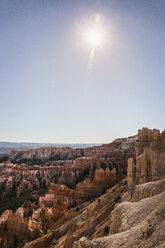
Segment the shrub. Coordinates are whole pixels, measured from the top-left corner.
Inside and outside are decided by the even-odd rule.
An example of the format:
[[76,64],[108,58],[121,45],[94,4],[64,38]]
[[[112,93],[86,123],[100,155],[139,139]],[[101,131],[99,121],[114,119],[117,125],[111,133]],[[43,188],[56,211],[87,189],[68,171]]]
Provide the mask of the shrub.
[[104,235],[108,235],[109,233],[110,226],[109,228],[109,226],[105,226],[104,231]]
[[120,195],[115,197],[115,201],[116,203],[121,199]]

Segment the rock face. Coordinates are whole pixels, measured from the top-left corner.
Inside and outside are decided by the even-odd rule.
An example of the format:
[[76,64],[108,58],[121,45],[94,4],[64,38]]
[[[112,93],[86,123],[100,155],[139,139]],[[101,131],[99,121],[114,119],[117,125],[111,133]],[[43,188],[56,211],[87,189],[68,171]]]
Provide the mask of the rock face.
[[[163,192],[159,194],[149,198],[143,199],[135,203],[129,202],[124,202],[120,204],[117,205],[115,209],[112,213],[112,222],[110,230],[110,233],[113,234],[125,231],[129,229],[142,222],[145,218],[149,216],[151,212],[155,210],[156,208],[165,203],[165,193],[163,190]],[[132,216],[131,218],[129,217]]]
[[[107,188],[113,183],[107,183],[108,173],[111,173],[115,168],[118,179],[122,178],[126,176],[127,158],[134,155],[134,149],[136,141],[131,138],[126,139],[119,139],[109,144],[98,147],[95,147],[83,149],[61,148],[48,147],[48,148],[33,149],[28,151],[13,151],[10,155],[10,161],[6,162],[0,164],[0,190],[2,194],[1,197],[6,196],[15,195],[19,197],[24,194],[30,193],[43,188],[49,188],[50,183],[65,185],[71,189],[75,189],[76,185],[88,178],[90,179],[84,183],[87,185],[88,183],[91,188],[90,183],[93,179],[95,175],[95,181],[99,181],[99,177],[104,177],[104,187]],[[99,171],[96,176],[94,172],[98,170]],[[38,162],[38,166],[34,164]],[[106,173],[102,172],[106,170]],[[103,169],[101,173],[101,169]],[[12,164],[17,163],[19,164]]]
[[81,182],[77,184],[75,189],[73,190],[64,185],[59,185],[51,183],[50,185],[49,192],[44,197],[40,197],[40,206],[44,205],[48,207],[48,206],[52,206],[57,207],[60,203],[61,207],[61,209],[63,205],[65,210],[67,208],[73,207],[81,203],[89,200],[100,195],[105,192],[105,190],[111,187],[116,183],[117,183],[117,177],[115,168],[111,171],[108,169],[105,170],[101,169],[95,170],[93,181],[88,178],[82,182]]
[[133,137],[124,138],[115,140],[111,143],[102,145],[103,146],[98,146],[86,148],[81,148],[75,149],[68,147],[59,148],[55,147],[46,147],[24,151],[12,151],[9,156],[10,163],[11,162],[15,164],[19,164],[24,163],[30,165],[42,165],[46,166],[55,165],[62,165],[66,163],[66,161],[71,163],[76,159],[79,158],[88,158],[94,157],[98,159],[99,158],[106,158],[119,156],[124,152],[126,153],[131,152],[134,150],[134,146],[137,140],[137,136],[133,136]]
[[136,163],[135,165],[134,160],[135,159],[131,158],[128,161],[128,169],[127,173],[128,177],[128,184],[131,189],[134,185],[157,180],[163,178],[165,175],[165,132],[164,130],[161,134],[158,129],[157,131],[156,129],[152,130],[145,128],[141,129],[143,130],[139,130],[138,135],[138,142],[136,145]]
[[53,232],[49,232],[49,233],[38,239],[26,244],[24,247],[25,248],[30,248],[28,247],[33,248],[39,248],[43,247],[41,248],[46,248],[50,247],[53,242],[53,236],[54,238]]
[[165,191],[165,177],[164,179],[152,182],[149,182],[144,184],[140,184],[136,186],[134,193],[132,197],[132,200],[133,202],[138,201],[145,198],[151,197],[155,195],[159,194],[164,191]]
[[0,247],[7,248],[11,248],[15,247],[17,243],[22,243],[28,240],[32,240],[40,236],[41,233],[39,228],[36,222],[32,221],[28,218],[24,218],[24,210],[23,208],[19,208],[16,212],[17,213],[13,213],[11,210],[7,210],[1,215],[0,220],[0,229],[1,245]]
[[[10,155],[10,161],[0,164],[0,192],[1,201],[13,195],[21,198],[26,193],[30,193],[40,201],[34,202],[27,201],[15,211],[7,210],[0,216],[0,248],[14,248],[18,247],[31,248],[101,248],[128,248],[133,247],[138,248],[142,247],[147,248],[163,248],[165,243],[165,175],[164,171],[165,165],[165,135],[157,130],[141,129],[137,136],[124,139],[118,139],[111,143],[97,147],[82,149],[61,148],[56,149],[52,148],[44,148],[21,152],[12,152]],[[43,187],[48,188],[48,193],[44,196],[39,197],[37,191]],[[127,163],[128,157],[128,176],[126,181]],[[136,145],[136,155],[135,152],[135,143]]]
[[[129,156],[134,156],[134,148],[137,139],[132,138],[119,139],[109,144],[103,145],[99,147],[94,147],[83,149],[61,148],[46,148],[34,149],[27,151],[13,151],[9,157],[10,161],[4,162],[0,164],[0,207],[4,210],[3,202],[12,202],[12,209],[16,210],[14,199],[20,201],[27,195],[31,197],[30,200],[26,198],[18,207],[22,206],[16,213],[11,211],[8,214],[4,212],[6,218],[5,223],[0,221],[0,248],[11,248],[16,247],[25,242],[39,238],[26,247],[41,247],[53,245],[52,235],[42,235],[50,229],[55,231],[55,238],[67,248],[72,247],[74,241],[78,239],[83,235],[90,233],[89,237],[95,234],[96,226],[100,225],[100,221],[107,221],[106,218],[112,210],[114,206],[113,194],[117,198],[124,189],[122,188],[115,193],[111,192],[112,196],[110,205],[107,197],[104,204],[96,201],[93,210],[89,208],[85,209],[92,199],[101,195],[107,190],[126,177],[127,160]],[[40,190],[49,189],[48,194],[39,198]],[[98,231],[97,236],[104,232],[104,229],[98,227]],[[78,210],[83,208],[83,214]],[[7,208],[10,204],[6,203]]]
[[[67,211],[67,215],[61,219],[58,220],[53,226],[54,239],[58,242],[50,247],[53,248],[57,248],[61,247],[66,248],[72,248],[75,241],[84,236],[86,236],[89,238],[100,237],[104,235],[108,235],[110,223],[110,216],[111,212],[114,208],[115,204],[126,189],[126,185],[122,185],[117,184],[113,188],[108,190],[105,194],[96,199],[92,202],[87,202],[77,206],[76,208],[72,208]],[[42,236],[44,237],[39,238],[34,241],[27,243],[24,248],[28,248],[41,247],[40,245],[42,241],[42,239],[47,240],[47,236]],[[80,241],[82,246],[85,240],[84,238]],[[47,242],[47,246],[42,247],[45,248],[49,247],[49,239]]]
[[[143,247],[147,248],[149,247],[153,248],[164,247],[165,243],[165,196],[164,185],[162,188],[163,180],[152,183],[147,183],[136,186],[136,192],[138,191],[141,197],[146,188],[147,195],[143,195],[143,199],[139,201],[136,197],[137,202],[128,202],[128,201],[117,204],[111,214],[109,223],[110,223],[110,235],[106,237],[98,238],[89,241],[85,239],[83,243],[84,247],[89,248],[101,248],[99,247],[108,248],[128,248],[132,247],[137,248]],[[80,240],[74,243],[73,248],[77,248],[82,247],[82,241]],[[144,198],[149,196],[149,198]]]
[[78,241],[74,242],[73,248],[78,248],[82,247],[89,248],[120,248],[118,247],[127,248],[133,247],[138,248],[142,247],[159,248],[165,247],[165,172],[165,131],[161,133],[157,129],[151,130],[144,128],[138,132],[138,142],[135,147],[136,151],[136,164],[133,157],[128,159],[127,179],[129,191],[125,193],[122,198],[121,203],[117,204],[112,212],[110,217],[109,236],[100,238],[97,238],[90,241],[83,238]]
[[[39,202],[31,202],[25,203],[14,212],[10,210],[6,210],[0,218],[0,248],[11,248],[16,247],[33,248],[104,248],[128,248],[133,247],[138,248],[142,247],[149,248],[164,248],[165,240],[165,177],[164,169],[165,165],[164,148],[164,134],[154,130],[143,129],[138,132],[138,144],[136,136],[125,139],[118,139],[111,143],[97,147],[90,148],[73,151],[64,147],[64,157],[61,150],[45,149],[35,149],[34,151],[22,152],[14,152],[11,159],[15,164],[10,161],[0,164],[0,180],[1,198],[2,200],[12,192],[17,196],[21,196],[27,192],[37,195],[37,190],[44,186],[48,188],[48,193],[44,196],[39,197]],[[126,174],[127,160],[129,157],[128,166],[128,176],[126,181]],[[136,143],[136,157],[134,152]],[[59,154],[58,157],[54,154]]]
[[44,147],[42,148],[34,149],[23,151],[13,151],[10,153],[9,160],[14,163],[19,163],[17,164],[25,163],[30,165],[34,165],[37,164],[42,165],[49,161],[68,160],[72,160],[76,158],[82,157],[84,153],[83,154],[83,149],[75,149],[68,147],[64,148],[50,147]]
[[43,188],[48,188],[51,182],[59,184],[65,184],[71,187],[75,186],[76,182],[83,180],[85,176],[89,175],[89,169],[90,163],[84,163],[83,167],[80,161],[76,166],[72,164],[66,164],[62,166],[43,166],[45,167],[37,166],[29,166],[25,164],[17,165],[10,162],[5,162],[7,163],[0,164],[0,189],[5,197],[5,195],[17,194],[17,198],[18,197],[25,193],[27,193]]

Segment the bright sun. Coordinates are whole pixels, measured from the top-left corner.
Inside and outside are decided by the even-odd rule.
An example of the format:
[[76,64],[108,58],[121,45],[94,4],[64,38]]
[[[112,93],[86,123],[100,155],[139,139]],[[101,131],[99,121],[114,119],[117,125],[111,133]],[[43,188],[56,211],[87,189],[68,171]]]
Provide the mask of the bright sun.
[[108,30],[107,26],[105,22],[105,18],[101,15],[100,14],[96,14],[92,16],[91,17],[91,18],[81,23],[78,23],[77,28],[79,35],[80,40],[80,44],[90,49],[90,51],[94,52],[96,50],[102,50],[107,42],[108,40]]
[[86,41],[91,48],[101,47],[103,45],[104,41],[104,34],[102,30],[100,28],[96,27],[93,27],[89,29],[86,35]]

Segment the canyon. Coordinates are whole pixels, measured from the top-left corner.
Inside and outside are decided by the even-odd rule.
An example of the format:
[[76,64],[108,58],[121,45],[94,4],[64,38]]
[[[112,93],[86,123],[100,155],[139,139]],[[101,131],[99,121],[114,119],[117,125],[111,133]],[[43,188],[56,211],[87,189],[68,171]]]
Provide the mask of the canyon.
[[[165,138],[165,132],[160,133],[159,130],[151,130],[147,128],[143,128],[134,136],[115,140],[111,143],[93,147],[73,149],[68,147],[62,148],[51,147],[27,150],[28,151],[12,151],[5,161],[1,161],[0,168],[0,183],[1,201],[5,202],[8,199],[24,199],[14,209],[3,206],[1,209],[0,224],[0,248],[67,248],[110,247],[114,248],[123,247],[156,247],[163,248],[165,244]],[[23,198],[28,195],[30,198]]]

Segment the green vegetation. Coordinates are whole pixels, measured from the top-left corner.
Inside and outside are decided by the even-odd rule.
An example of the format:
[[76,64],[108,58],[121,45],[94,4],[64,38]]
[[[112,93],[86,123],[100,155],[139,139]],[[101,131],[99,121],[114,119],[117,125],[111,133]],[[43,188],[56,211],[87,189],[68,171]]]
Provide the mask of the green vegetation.
[[121,199],[120,195],[118,196],[116,196],[114,200],[115,200],[115,203],[119,202],[120,198]]
[[105,236],[109,234],[110,227],[109,226],[105,226],[104,230],[104,234]]
[[45,188],[43,188],[38,191],[32,193],[34,194],[28,193],[30,194],[25,194],[17,198],[15,194],[10,196],[7,196],[2,199],[0,199],[0,215],[7,209],[15,211],[24,204],[25,208],[27,205],[28,207],[30,202],[36,202],[34,203],[38,204],[38,199],[35,198],[34,195],[35,194],[39,196],[43,195],[47,193],[47,189]]
[[9,209],[15,211],[26,201],[34,201],[31,195],[29,194],[25,195],[24,195],[18,198],[14,195],[12,196],[4,197],[3,200],[0,201],[0,214],[1,214],[7,209]]
[[76,207],[76,211],[79,212],[80,210],[80,208],[78,207]]

